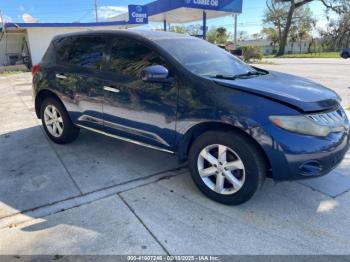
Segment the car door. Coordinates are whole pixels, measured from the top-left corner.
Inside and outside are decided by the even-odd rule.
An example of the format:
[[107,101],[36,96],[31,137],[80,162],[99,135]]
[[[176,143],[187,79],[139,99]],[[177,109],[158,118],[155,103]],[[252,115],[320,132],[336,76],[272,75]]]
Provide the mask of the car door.
[[[175,139],[175,127],[176,119],[178,86],[175,74],[165,60],[155,51],[145,44],[137,40],[131,38],[111,37],[110,50],[107,66],[106,80],[108,84],[105,88],[103,108],[104,126],[106,132],[112,134],[126,138],[130,140],[170,150],[174,147]],[[162,83],[147,83],[142,80],[141,74],[144,68],[153,65],[163,65],[168,68],[175,80],[172,84]]]
[[71,118],[74,123],[85,127],[103,130],[103,118],[102,105],[104,97],[103,82],[103,77],[101,71],[104,64],[106,45],[106,38],[101,35],[90,35],[86,36],[75,36],[63,38],[55,43],[57,51],[56,59],[58,65],[55,71],[55,77],[56,89],[61,94],[62,100]]

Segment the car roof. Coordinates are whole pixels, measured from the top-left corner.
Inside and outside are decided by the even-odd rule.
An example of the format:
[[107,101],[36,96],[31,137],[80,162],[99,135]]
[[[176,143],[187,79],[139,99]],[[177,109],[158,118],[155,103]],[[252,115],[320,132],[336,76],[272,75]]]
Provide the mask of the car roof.
[[180,34],[171,32],[158,31],[144,30],[137,30],[131,29],[133,30],[127,29],[128,30],[123,29],[125,30],[95,30],[78,32],[59,35],[55,37],[55,39],[59,39],[68,37],[73,36],[78,36],[101,35],[109,35],[122,36],[129,37],[136,36],[153,41],[155,41],[165,39],[174,39],[195,38],[184,34]]

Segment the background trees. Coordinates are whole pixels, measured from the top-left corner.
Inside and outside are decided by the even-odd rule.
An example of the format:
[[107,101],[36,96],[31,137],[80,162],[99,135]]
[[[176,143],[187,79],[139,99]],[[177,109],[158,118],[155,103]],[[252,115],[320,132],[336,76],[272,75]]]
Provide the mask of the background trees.
[[338,49],[344,47],[350,47],[350,13],[345,13],[339,16],[339,18],[330,20],[325,29],[320,30],[320,36],[321,34],[323,48],[329,51],[337,50]]
[[277,0],[269,0],[266,2],[267,8],[264,15],[263,22],[268,27],[263,29],[263,33],[265,33],[268,38],[276,47],[278,43],[279,47],[278,55],[281,55],[285,53],[285,47],[289,39],[293,46],[295,42],[305,40],[310,37],[315,21],[312,16],[312,12],[309,8],[302,5],[298,1],[298,5],[293,1],[293,5],[286,3],[289,1]]
[[293,46],[298,40],[300,44],[304,40],[310,40],[309,51],[314,41],[312,31],[316,24],[315,20],[312,16],[312,12],[307,5],[312,2],[317,1],[321,2],[325,8],[325,12],[334,12],[340,16],[339,20],[329,22],[326,30],[322,30],[321,34],[326,40],[326,44],[334,48],[337,47],[348,44],[349,26],[350,0],[267,0],[266,5],[267,6],[263,20],[265,27],[262,32],[271,41],[274,46],[278,45],[279,49],[277,55],[283,55],[289,39]]
[[324,5],[327,10],[331,10],[339,14],[344,14],[349,12],[349,8],[350,4],[349,0],[270,0],[272,1],[288,5],[288,15],[287,13],[285,24],[280,42],[279,48],[278,55],[282,55],[285,53],[285,49],[287,42],[293,23],[293,18],[295,17],[295,13],[309,3],[316,1],[320,1]]
[[188,33],[186,27],[182,26],[174,25],[176,26],[171,26],[170,29],[171,32],[179,33],[184,34]]
[[[240,42],[249,39],[261,40],[259,39],[268,39],[277,55],[284,55],[287,43],[291,43],[293,49],[302,52],[302,43],[308,42],[307,51],[315,50],[320,46],[329,51],[338,51],[339,48],[350,46],[350,0],[266,0],[266,9],[263,17],[263,21],[264,28],[259,32],[249,35],[245,31],[238,32],[238,38]],[[325,14],[328,18],[328,22],[325,28],[318,29],[319,35],[315,34],[316,30],[316,21],[308,4],[316,1],[320,2],[324,7]],[[217,27],[210,29],[207,33],[207,40],[213,43],[222,45],[226,44],[231,37],[231,35],[225,27]],[[200,25],[192,25],[190,26],[171,26],[170,30],[179,33],[184,33],[197,36],[202,34],[202,29]],[[294,49],[297,42],[300,49]],[[336,14],[337,18],[334,18],[334,14]],[[328,15],[332,12],[332,16]]]
[[208,31],[207,36],[207,40],[212,43],[223,45],[227,43],[228,39],[230,38],[230,34],[225,27],[217,27],[219,28],[214,28]]
[[263,36],[270,41],[271,41],[273,48],[273,50],[277,50],[276,49],[277,44],[280,42],[280,36],[278,32],[275,28],[271,27],[266,27],[268,28],[263,28],[262,31]]

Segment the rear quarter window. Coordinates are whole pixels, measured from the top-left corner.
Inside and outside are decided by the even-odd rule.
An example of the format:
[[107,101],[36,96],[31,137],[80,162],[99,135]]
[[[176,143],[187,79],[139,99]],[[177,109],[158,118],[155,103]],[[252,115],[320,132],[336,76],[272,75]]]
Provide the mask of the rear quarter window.
[[73,65],[86,68],[93,69],[101,69],[102,64],[103,60],[103,56],[105,47],[105,38],[101,36],[82,36],[80,37],[69,37],[57,40],[56,44],[56,58],[58,63],[62,64]]
[[42,61],[49,61],[51,56],[53,55],[54,51],[54,47],[52,42],[51,42],[42,59]]

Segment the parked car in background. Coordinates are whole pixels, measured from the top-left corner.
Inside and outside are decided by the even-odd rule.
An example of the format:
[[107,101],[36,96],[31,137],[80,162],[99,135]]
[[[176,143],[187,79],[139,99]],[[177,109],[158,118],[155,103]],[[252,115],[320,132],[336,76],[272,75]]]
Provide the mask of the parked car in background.
[[343,49],[342,49],[340,53],[341,57],[345,59],[350,58],[350,48],[345,48]]
[[349,122],[336,93],[318,84],[299,77],[265,70],[248,65],[228,52],[203,40],[174,33],[126,30],[122,31],[94,31],[63,35],[54,38],[40,64],[33,66],[33,93],[35,97],[35,110],[42,123],[47,136],[56,143],[65,144],[76,139],[81,128],[140,145],[178,155],[180,161],[187,161],[194,182],[205,195],[214,200],[226,204],[240,204],[250,199],[267,176],[279,181],[317,177],[327,174],[341,162],[349,147]]

